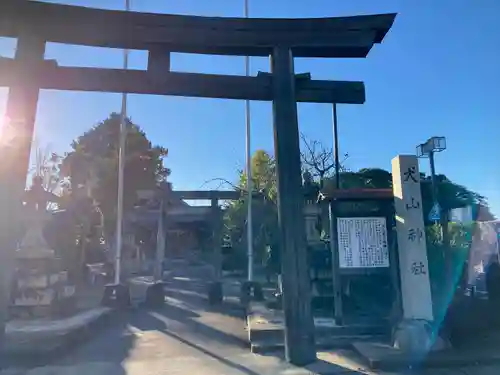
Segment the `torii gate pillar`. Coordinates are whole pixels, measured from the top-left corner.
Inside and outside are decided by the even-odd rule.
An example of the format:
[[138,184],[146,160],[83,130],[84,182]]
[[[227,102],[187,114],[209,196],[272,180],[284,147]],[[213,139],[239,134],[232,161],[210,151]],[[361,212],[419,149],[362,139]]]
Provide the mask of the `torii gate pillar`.
[[287,360],[297,365],[312,363],[316,358],[316,350],[314,336],[314,324],[312,316],[309,276],[307,266],[307,248],[305,232],[303,209],[303,196],[300,158],[299,135],[295,86],[294,64],[292,52],[288,47],[276,47],[273,51],[271,62],[271,68],[273,75],[273,97],[274,140],[277,170],[279,235],[282,264],[283,286],[283,305],[285,320],[285,353]]

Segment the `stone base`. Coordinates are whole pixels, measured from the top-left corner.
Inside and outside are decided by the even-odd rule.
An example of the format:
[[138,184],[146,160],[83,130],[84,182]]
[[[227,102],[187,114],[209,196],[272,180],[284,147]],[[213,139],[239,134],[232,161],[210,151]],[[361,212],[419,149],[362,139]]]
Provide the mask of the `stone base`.
[[126,308],[130,307],[131,303],[130,296],[130,291],[128,285],[120,284],[109,284],[105,286],[104,291],[103,297],[101,303],[104,306],[115,308]]
[[49,320],[45,319],[25,320],[11,320],[6,324],[3,345],[0,354],[0,361],[2,368],[13,367],[28,368],[42,366],[46,366],[49,362],[58,360],[77,346],[101,333],[113,316],[112,309],[105,307],[97,307],[63,319]]
[[432,328],[429,322],[424,320],[403,320],[395,330],[393,336],[393,347],[403,352],[412,354],[427,353],[430,351],[434,343],[432,331]]
[[[409,368],[413,369],[413,373],[420,374],[422,368],[453,368],[474,366],[483,365],[491,365],[500,363],[500,353],[496,347],[487,348],[481,347],[464,350],[450,349],[425,353],[418,355],[403,352],[388,344],[381,342],[353,342],[352,346],[357,354],[366,362],[371,369],[394,371],[394,373],[407,373]],[[446,370],[446,373],[455,374],[454,370]]]
[[259,282],[251,281],[246,281],[241,284],[240,297],[240,302],[243,306],[247,306],[250,301],[264,301],[264,296],[263,292],[262,287]]
[[223,301],[223,287],[221,282],[220,281],[216,281],[211,283],[210,283],[208,287],[208,301],[210,305],[217,305],[222,303]]
[[[314,316],[315,336],[316,349],[320,350],[345,349],[350,349],[353,342],[378,342],[382,341],[387,343],[391,340],[390,328],[387,324],[375,325],[362,324],[356,325],[347,325],[341,326],[337,325],[332,317],[323,318]],[[259,302],[250,302],[247,308],[247,324],[248,340],[250,344],[252,352],[262,354],[274,352],[278,350],[283,350],[285,346],[284,335],[285,328],[284,315],[283,311],[268,308],[265,303]]]
[[146,293],[145,304],[149,307],[162,307],[165,301],[165,295],[164,286],[163,282],[156,282],[148,287]]

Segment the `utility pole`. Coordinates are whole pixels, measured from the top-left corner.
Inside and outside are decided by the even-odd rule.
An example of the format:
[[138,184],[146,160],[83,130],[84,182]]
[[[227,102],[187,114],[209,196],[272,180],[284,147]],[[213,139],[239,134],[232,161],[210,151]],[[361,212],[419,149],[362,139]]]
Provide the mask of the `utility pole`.
[[[250,101],[246,99],[245,104],[246,146],[246,157],[247,187],[248,196],[247,219],[247,245],[248,267],[248,281],[252,282],[254,280],[253,269],[254,258],[253,249],[253,231],[252,208],[253,193],[252,178],[252,168],[251,145],[250,139],[251,135],[251,122]],[[245,75],[250,76],[250,60],[249,56],[245,56]],[[245,0],[244,5],[244,12],[245,18],[249,18],[249,0]]]
[[334,152],[335,174],[335,187],[336,189],[340,189],[340,176],[339,153],[338,131],[337,114],[337,106],[334,102],[332,107],[333,125],[334,147]]
[[[121,281],[121,256],[122,252],[123,210],[124,171],[125,163],[125,153],[127,130],[127,93],[122,93],[120,120],[119,152],[118,181],[117,222],[116,220],[116,244],[115,267],[115,279],[114,281],[117,286]],[[123,69],[128,70],[128,60],[129,52],[126,48],[123,52]],[[125,10],[130,12],[130,0],[125,0]]]
[[[334,317],[336,324],[341,325],[343,318],[342,295],[342,289],[340,273],[339,254],[338,242],[337,211],[338,206],[337,201],[333,200],[329,205],[330,235],[330,240],[332,252],[332,275],[334,299]],[[333,126],[334,148],[335,178],[335,186],[336,190],[340,190],[340,175],[339,152],[338,127],[337,107],[336,103],[333,103],[332,108]]]

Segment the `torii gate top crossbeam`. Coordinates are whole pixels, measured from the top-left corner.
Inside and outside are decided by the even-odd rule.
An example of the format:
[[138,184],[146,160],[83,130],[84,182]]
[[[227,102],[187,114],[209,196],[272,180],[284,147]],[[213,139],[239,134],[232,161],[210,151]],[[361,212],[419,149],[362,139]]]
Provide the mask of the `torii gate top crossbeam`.
[[47,3],[35,1],[3,0],[0,3],[0,36],[15,37],[25,34],[31,34],[50,42],[127,49],[149,50],[155,46],[173,52],[232,55],[269,56],[275,46],[286,46],[291,48],[295,57],[365,57],[375,43],[380,43],[392,25],[396,14],[309,19],[257,19],[205,17],[116,11]]

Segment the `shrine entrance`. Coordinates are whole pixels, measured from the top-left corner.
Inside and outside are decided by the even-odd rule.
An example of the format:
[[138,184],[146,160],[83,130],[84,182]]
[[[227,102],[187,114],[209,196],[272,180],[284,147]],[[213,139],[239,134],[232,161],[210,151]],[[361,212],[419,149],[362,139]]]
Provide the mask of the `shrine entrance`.
[[[273,101],[274,137],[278,190],[279,239],[281,244],[286,328],[285,351],[287,359],[296,364],[310,363],[316,358],[313,320],[310,305],[310,292],[304,224],[297,108],[297,102],[361,104],[365,101],[364,83],[314,80],[307,74],[295,75],[294,57],[339,58],[365,58],[375,43],[381,43],[392,25],[396,14],[315,19],[252,19],[186,16],[114,11],[32,1],[4,0],[0,2],[0,36],[17,38],[15,59],[0,59],[0,86],[10,87],[6,114],[16,125],[8,148],[1,149],[3,163],[0,172],[2,209],[2,249],[14,249],[10,234],[15,223],[10,212],[16,212],[25,184],[40,89],[87,91],[185,96],[268,101]],[[46,42],[124,49],[146,50],[149,54],[147,70],[135,70],[65,67],[44,59]],[[170,54],[175,52],[207,54],[271,57],[271,73],[248,77],[223,75],[170,72]],[[7,272],[10,262],[7,258],[2,264]]]
[[[194,235],[206,237],[204,249],[200,248],[200,237],[195,245],[198,256],[207,255],[203,260],[208,260],[213,269],[207,292],[209,304],[220,304],[223,300],[223,291],[220,279],[222,275],[222,228],[223,222],[222,211],[219,205],[220,201],[239,200],[241,195],[239,191],[223,191],[217,190],[203,191],[180,191],[172,190],[170,184],[166,184],[166,189],[160,190],[155,194],[142,194],[148,195],[150,199],[143,199],[144,207],[138,207],[129,216],[127,222],[137,228],[144,227],[154,228],[149,230],[153,235],[149,237],[157,241],[158,225],[163,225],[164,242],[159,249],[163,250],[163,254],[158,254],[156,260],[169,256],[171,258],[184,258],[190,260],[197,260],[191,258],[190,250],[196,250],[192,247],[188,248],[179,247],[182,243],[177,242],[175,233],[181,231],[185,233],[191,229]],[[184,200],[199,200],[210,201],[210,206],[189,206]],[[163,208],[163,220],[159,220],[159,212]],[[149,247],[150,249],[159,248],[155,246]],[[150,254],[149,258],[156,258]]]
[[[185,200],[210,200],[210,214],[209,212],[211,230],[210,243],[211,250],[210,255],[210,261],[214,270],[214,276],[207,292],[208,296],[208,300],[210,304],[217,304],[223,302],[223,290],[221,281],[222,273],[222,236],[223,222],[222,211],[219,205],[219,201],[224,200],[236,200],[240,198],[240,193],[236,191],[172,191],[172,195],[178,199]],[[168,205],[166,211],[167,222],[166,224],[168,229]],[[168,250],[168,241],[166,246]]]

